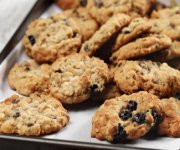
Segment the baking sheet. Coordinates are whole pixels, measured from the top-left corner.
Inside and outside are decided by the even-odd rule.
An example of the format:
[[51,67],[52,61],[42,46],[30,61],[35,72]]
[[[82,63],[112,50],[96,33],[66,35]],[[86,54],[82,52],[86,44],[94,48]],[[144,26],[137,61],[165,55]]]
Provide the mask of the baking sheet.
[[[72,141],[85,142],[105,144],[107,144],[111,145],[111,144],[105,141],[100,141],[94,138],[91,138],[90,134],[91,128],[91,120],[93,115],[101,103],[94,101],[89,100],[83,103],[70,106],[65,106],[66,109],[68,109],[70,116],[70,121],[68,125],[57,133],[41,137],[46,139],[65,140]],[[21,42],[16,46],[16,47],[4,61],[0,66],[0,101],[1,101],[10,96],[13,94],[17,94],[16,92],[10,89],[7,82],[7,78],[9,70],[10,70],[15,63],[24,61],[25,60],[30,59],[24,54]],[[180,148],[180,138],[176,138],[156,137],[152,135],[151,136],[147,136],[133,142],[125,144],[118,144],[120,145],[133,147],[158,149],[179,150]],[[42,17],[46,17],[54,13],[60,12],[60,9],[54,5],[52,5],[43,15]]]

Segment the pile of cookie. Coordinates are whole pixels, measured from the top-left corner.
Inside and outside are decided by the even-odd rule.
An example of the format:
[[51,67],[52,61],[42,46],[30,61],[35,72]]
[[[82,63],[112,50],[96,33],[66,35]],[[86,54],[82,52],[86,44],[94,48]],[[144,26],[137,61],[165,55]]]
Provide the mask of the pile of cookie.
[[91,136],[101,140],[105,140],[118,143],[124,141],[137,139],[145,135],[150,132],[172,137],[180,137],[180,101],[175,97],[180,91],[180,72],[177,66],[170,67],[167,63],[171,64],[170,61],[177,61],[180,57],[180,7],[167,8],[155,0],[69,0],[65,1],[59,0],[57,3],[65,9],[70,6],[74,8],[66,10],[59,14],[56,14],[45,19],[38,19],[30,23],[23,39],[23,44],[26,54],[32,59],[16,64],[10,71],[8,77],[9,86],[25,97],[14,95],[4,101],[0,105],[0,133],[15,134],[30,136],[37,136],[58,131],[68,123],[69,119],[68,113],[63,107],[61,103],[66,104],[71,104],[80,103],[86,100],[104,101],[92,119],[92,125]]

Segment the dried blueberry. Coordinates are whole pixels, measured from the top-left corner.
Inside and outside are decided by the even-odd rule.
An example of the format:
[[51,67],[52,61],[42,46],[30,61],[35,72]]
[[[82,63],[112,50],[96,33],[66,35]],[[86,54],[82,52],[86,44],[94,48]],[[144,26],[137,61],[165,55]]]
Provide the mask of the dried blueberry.
[[136,102],[132,100],[128,102],[127,109],[131,110],[132,111],[136,110],[137,108],[137,102]]
[[31,35],[29,36],[28,37],[29,40],[32,46],[33,45],[36,43],[36,40],[34,36],[33,35]]
[[32,123],[28,123],[27,126],[30,127],[34,125]]
[[156,110],[152,109],[151,112],[152,115],[154,119],[155,125],[157,124],[161,121],[161,117],[157,114]]
[[135,114],[132,118],[132,121],[134,122],[138,122],[136,123],[141,124],[145,123],[145,119],[146,117],[144,113],[139,113]]
[[77,32],[74,32],[72,38],[74,38],[79,34]]
[[104,5],[103,4],[102,0],[94,0],[95,6],[99,8],[100,8]]
[[118,125],[118,132],[114,137],[113,142],[116,143],[126,140],[127,135],[126,132],[123,127],[119,124]]
[[99,93],[99,89],[97,84],[94,84],[90,86],[90,90],[92,94],[96,94]]
[[20,116],[20,112],[18,111],[17,110],[13,116],[14,119],[15,117],[15,119],[19,117]]
[[12,102],[14,104],[16,104],[21,100],[17,99],[13,99]]
[[87,5],[87,0],[80,0],[80,4],[83,8],[84,7]]
[[119,114],[119,117],[124,121],[130,118],[131,116],[132,118],[132,114],[131,110],[127,109],[124,110],[124,111]]

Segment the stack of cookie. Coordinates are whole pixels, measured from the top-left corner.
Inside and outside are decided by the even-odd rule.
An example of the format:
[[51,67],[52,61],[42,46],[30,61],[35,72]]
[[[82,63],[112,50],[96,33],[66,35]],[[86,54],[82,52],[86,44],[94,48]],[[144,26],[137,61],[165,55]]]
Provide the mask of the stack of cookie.
[[[53,15],[46,19],[37,19],[30,24],[23,39],[23,43],[26,54],[33,60],[27,60],[14,66],[9,72],[8,79],[10,87],[26,97],[13,96],[0,104],[2,115],[0,123],[0,132],[7,133],[16,133],[22,135],[35,135],[46,134],[56,131],[68,123],[69,118],[66,111],[61,104],[69,104],[80,103],[88,99],[101,100],[105,101],[95,114],[92,120],[92,127],[91,136],[103,140],[118,142],[137,139],[152,131],[165,136],[180,137],[180,101],[174,97],[180,92],[180,71],[176,68],[172,68],[166,63],[175,59],[178,60],[180,56],[180,7],[167,8],[154,0],[85,0],[63,1],[64,10],[67,7],[66,3],[71,4],[72,9],[65,10],[62,13]],[[38,117],[44,117],[43,122],[39,122]],[[13,112],[6,113],[11,108]],[[18,129],[23,126],[24,131]],[[58,0],[60,7],[62,2]],[[18,122],[17,127],[13,125]],[[29,120],[28,124],[24,120]],[[44,128],[44,122],[47,124]]]

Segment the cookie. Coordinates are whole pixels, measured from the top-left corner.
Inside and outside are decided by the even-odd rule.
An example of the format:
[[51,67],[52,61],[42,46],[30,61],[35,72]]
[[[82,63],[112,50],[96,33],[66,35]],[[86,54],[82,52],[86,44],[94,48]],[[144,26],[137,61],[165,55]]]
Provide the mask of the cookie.
[[176,99],[172,97],[168,99],[165,99],[161,100],[161,101],[163,108],[163,116],[164,116],[162,121],[159,125],[158,130],[157,130],[159,135],[165,135],[171,137],[180,137],[180,100]]
[[119,31],[130,22],[130,17],[124,14],[118,14],[114,16],[105,24],[97,31],[95,33],[88,41],[84,42],[81,48],[80,53],[84,53],[90,56],[91,56],[105,43],[116,33]]
[[15,134],[29,136],[38,136],[51,133],[56,132],[66,125],[69,121],[69,117],[66,111],[58,100],[47,95],[31,95],[31,97],[22,97],[15,95],[13,95],[5,100],[5,101],[0,103],[0,132],[6,134]]
[[159,51],[155,53],[150,56],[151,59],[156,60],[163,62],[166,62],[176,58],[180,58],[180,42],[178,41],[174,41],[169,48],[165,50]]
[[100,107],[97,111],[93,117],[92,121],[92,125],[91,136],[96,138],[100,140],[105,140],[117,143],[122,142],[128,140],[134,140],[139,138],[143,136],[149,132],[152,128],[158,124],[162,114],[161,115],[162,111],[160,100],[155,96],[149,93],[145,92],[138,92],[140,93],[135,93],[131,95],[122,95],[121,97],[117,97],[113,99],[107,100]]
[[151,27],[149,23],[147,23],[147,21],[145,19],[141,18],[136,18],[132,20],[128,27],[124,27],[120,33],[119,34],[114,45],[113,50],[114,51],[115,51],[124,45],[140,36],[145,33],[148,33],[149,32]]
[[151,31],[150,31],[151,33],[162,34],[166,35],[172,39],[173,40],[180,40],[180,15],[176,14],[171,17],[166,18],[152,19],[149,21],[152,27],[151,26]]
[[99,27],[95,20],[91,17],[87,9],[83,8],[76,8],[78,9],[67,10],[61,13],[67,16],[71,17],[75,20],[77,24],[80,29],[80,32],[82,36],[82,40],[83,42],[89,39],[96,31]]
[[15,90],[19,93],[23,95],[28,96],[33,93],[36,92],[44,92],[48,90],[50,82],[51,68],[51,66],[47,64],[38,65],[35,61],[31,60],[27,61],[23,61],[25,62],[15,64],[13,68],[10,71],[8,75],[8,82],[10,87]]
[[120,60],[124,60],[140,58],[140,57],[145,56],[157,51],[162,50],[169,47],[170,46],[172,42],[170,38],[164,35],[158,35],[154,34],[156,35],[150,35],[146,37],[137,39],[136,41],[132,42],[129,43],[125,45],[118,50],[114,53],[112,55],[110,59],[114,64],[117,64]]
[[108,68],[108,67],[103,61],[99,59],[94,57],[90,58],[91,57],[81,54],[74,54],[60,59],[53,63],[52,66],[53,72],[51,76],[51,83],[50,90],[52,95],[57,98],[63,103],[71,104],[74,103],[79,103],[88,99],[91,95],[102,92],[105,88],[105,84],[109,82],[110,78],[110,74]]
[[47,19],[38,19],[32,22],[29,26],[27,30],[23,39],[23,44],[26,50],[27,55],[31,57],[37,61],[39,63],[46,63],[44,62],[50,63],[54,61],[58,58],[64,56],[77,52],[81,45],[81,37],[78,26],[77,25],[75,21],[71,18],[67,16],[61,14],[57,14],[57,15],[52,16]]
[[127,14],[131,16],[131,15],[135,17],[135,16],[131,14],[139,14],[138,16],[139,18],[139,15],[143,16],[147,14],[149,11],[151,7],[154,3],[153,1],[149,0],[94,0],[94,5],[91,7],[90,12],[92,16],[98,23],[103,24],[109,20],[112,16],[119,13],[123,13]]
[[138,60],[140,61],[121,61],[119,62],[114,70],[114,79],[117,85],[120,89],[123,92],[127,94],[131,94],[138,91],[146,91],[160,97],[168,97],[173,96],[177,93],[180,92],[180,71],[176,70],[177,69],[172,68],[165,63],[161,63],[149,61],[142,61]]
[[180,15],[180,7],[172,7],[174,8],[169,8],[161,9],[157,11],[153,11],[151,15],[151,18],[159,18],[166,19],[175,15]]

